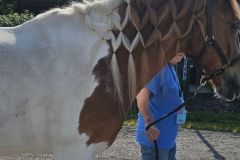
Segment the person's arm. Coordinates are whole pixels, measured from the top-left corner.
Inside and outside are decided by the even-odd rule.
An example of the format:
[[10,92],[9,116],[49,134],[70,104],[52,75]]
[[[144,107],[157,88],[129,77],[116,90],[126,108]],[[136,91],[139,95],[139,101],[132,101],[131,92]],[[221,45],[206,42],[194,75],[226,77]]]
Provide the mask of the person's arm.
[[[149,108],[149,98],[151,94],[151,91],[149,89],[145,88],[143,88],[139,93],[136,98],[137,98],[137,102],[139,110],[142,114],[145,122],[145,126],[146,126],[153,122]],[[160,133],[160,131],[156,128],[153,126],[151,127],[150,127],[148,131],[146,133],[148,137],[151,141],[156,140]]]
[[139,110],[142,114],[146,125],[147,125],[153,122],[150,111],[149,110],[149,98],[151,93],[147,88],[143,88],[139,93],[137,96],[137,102]]

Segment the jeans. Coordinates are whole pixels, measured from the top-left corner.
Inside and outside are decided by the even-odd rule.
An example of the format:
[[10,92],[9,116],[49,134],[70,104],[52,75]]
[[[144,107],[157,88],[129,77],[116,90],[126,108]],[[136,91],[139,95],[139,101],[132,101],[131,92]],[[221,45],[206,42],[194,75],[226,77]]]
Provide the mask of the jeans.
[[[176,144],[173,148],[169,149],[158,149],[159,159],[160,160],[176,160],[175,156],[176,154]],[[140,160],[153,160],[157,159],[155,157],[155,149],[149,148],[141,145],[141,147],[142,159]]]

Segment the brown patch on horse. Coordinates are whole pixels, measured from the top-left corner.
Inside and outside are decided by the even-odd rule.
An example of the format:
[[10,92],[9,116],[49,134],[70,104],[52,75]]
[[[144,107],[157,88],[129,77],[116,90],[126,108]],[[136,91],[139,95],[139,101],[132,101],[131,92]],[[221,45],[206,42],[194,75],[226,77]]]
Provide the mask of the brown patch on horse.
[[[84,133],[88,135],[89,139],[87,142],[88,146],[93,143],[107,142],[110,146],[115,139],[123,123],[124,118],[119,109],[120,108],[120,104],[116,96],[110,68],[111,54],[110,55],[99,60],[93,71],[95,78],[99,84],[95,89],[90,97],[85,100],[83,108],[80,114],[79,127],[79,134]],[[129,101],[127,92],[129,91],[125,87],[124,92],[124,101],[127,102]],[[122,61],[126,62],[126,66],[127,66],[127,62],[126,57],[127,57],[124,53],[120,56],[119,54],[118,59],[125,59]],[[130,110],[129,104],[125,104],[124,110],[127,112]],[[124,86],[128,86],[126,80],[123,80]],[[124,67],[123,67],[126,71],[128,67]]]
[[94,91],[94,93],[88,98],[86,100],[80,115],[80,119],[79,132],[87,134],[89,136],[89,140],[87,142],[88,145],[95,143],[106,142],[110,145],[112,144],[116,137],[122,125],[123,120],[120,115],[118,109],[117,104],[114,104],[114,99],[112,99],[112,95],[110,95],[105,92],[102,91],[106,89],[104,85],[105,84],[100,84]]
[[105,141],[111,144],[114,140],[121,127],[122,123],[122,119],[119,114],[118,107],[116,107],[117,103],[112,95],[113,93],[113,84],[111,80],[111,76],[108,65],[106,62],[108,58],[102,58],[98,63],[94,69],[93,73],[94,73],[99,84],[95,89],[91,96],[86,99],[82,110],[80,114],[80,119],[79,132],[87,134],[89,136],[88,145],[92,143],[97,143]]

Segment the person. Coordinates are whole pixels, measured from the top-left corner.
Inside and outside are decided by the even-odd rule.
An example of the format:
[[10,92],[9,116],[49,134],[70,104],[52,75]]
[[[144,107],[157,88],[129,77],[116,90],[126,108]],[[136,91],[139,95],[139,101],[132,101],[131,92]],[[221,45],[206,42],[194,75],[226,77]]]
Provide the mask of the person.
[[[170,61],[170,62],[163,67],[160,72],[156,74],[153,78],[139,93],[136,98],[139,110],[136,131],[136,141],[141,145],[142,160],[155,160],[155,150],[153,141],[157,139],[159,158],[159,160],[174,160],[176,153],[176,139],[180,123],[184,123],[186,118],[186,114],[184,108],[176,113],[151,127],[146,132],[146,126],[148,125],[165,114],[171,111],[179,105],[183,103],[183,95],[181,90],[179,81],[174,67],[177,63],[181,61],[184,56],[184,53],[177,53]],[[183,112],[185,115],[177,117],[180,116]]]

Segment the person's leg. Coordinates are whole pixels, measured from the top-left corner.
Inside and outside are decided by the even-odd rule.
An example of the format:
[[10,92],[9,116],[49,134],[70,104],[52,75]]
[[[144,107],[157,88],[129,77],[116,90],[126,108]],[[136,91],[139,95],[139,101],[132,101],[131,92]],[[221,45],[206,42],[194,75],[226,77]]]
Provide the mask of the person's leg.
[[155,158],[155,154],[154,149],[149,148],[142,145],[141,146],[142,159],[140,160],[154,160]]
[[170,150],[168,149],[160,149],[158,150],[159,156],[159,160],[169,160],[169,154]]
[[[158,149],[159,156],[159,160],[177,160],[175,159],[176,151],[176,145],[171,149]],[[141,147],[142,159],[140,160],[153,160],[157,159],[155,157],[155,149],[149,148],[141,145]]]
[[169,152],[169,159],[167,160],[176,160],[176,145],[174,145],[174,146]]

